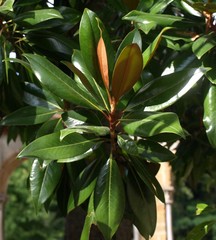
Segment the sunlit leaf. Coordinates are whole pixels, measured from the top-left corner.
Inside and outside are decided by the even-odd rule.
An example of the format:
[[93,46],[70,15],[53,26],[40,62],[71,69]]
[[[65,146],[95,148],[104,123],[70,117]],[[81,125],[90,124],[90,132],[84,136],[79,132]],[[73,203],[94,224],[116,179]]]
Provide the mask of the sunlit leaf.
[[216,105],[214,104],[216,100],[216,87],[215,85],[211,85],[207,94],[204,101],[204,114],[203,121],[206,131],[207,136],[209,141],[212,146],[212,147],[216,148],[216,137],[215,139],[216,133],[216,127],[215,123],[216,119]]
[[185,133],[182,128],[179,121],[178,117],[175,113],[167,112],[162,113],[146,112],[134,112],[125,116],[121,119],[121,123],[123,127],[123,128],[128,134],[137,136],[148,137],[156,135],[163,133],[172,133],[184,138],[185,137]]
[[0,7],[0,12],[3,13],[9,11],[13,11],[13,5],[15,1],[16,0],[8,0],[4,1],[4,2]]
[[193,43],[192,48],[192,49],[194,53],[197,57],[199,59],[210,50],[216,46],[215,35],[215,33],[211,33],[207,35],[204,35],[200,37]]
[[17,22],[21,22],[26,23],[32,25],[38,24],[38,23],[52,19],[57,18],[63,18],[59,11],[55,9],[40,9],[38,10],[30,11],[22,13],[22,14],[15,17],[14,21]]

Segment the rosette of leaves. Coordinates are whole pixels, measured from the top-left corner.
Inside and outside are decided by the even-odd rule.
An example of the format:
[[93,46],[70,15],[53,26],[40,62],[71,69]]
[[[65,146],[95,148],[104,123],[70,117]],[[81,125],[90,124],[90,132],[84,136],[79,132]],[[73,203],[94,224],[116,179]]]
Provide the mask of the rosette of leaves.
[[92,224],[96,224],[106,240],[112,239],[123,218],[129,218],[146,240],[154,234],[156,222],[156,209],[155,196],[164,202],[163,191],[155,176],[159,169],[161,162],[173,160],[175,156],[158,142],[173,141],[179,138],[185,137],[185,132],[182,128],[176,114],[171,112],[159,111],[170,105],[183,95],[183,90],[187,85],[185,92],[189,89],[187,82],[192,78],[198,80],[203,76],[203,70],[198,68],[180,71],[148,81],[142,78],[143,69],[150,60],[159,43],[162,33],[154,40],[150,47],[142,52],[142,40],[140,32],[135,28],[125,37],[116,52],[113,48],[107,32],[103,24],[93,11],[86,9],[81,19],[79,33],[80,50],[74,50],[71,62],[63,62],[72,72],[70,77],[44,57],[34,54],[24,54],[27,60],[25,64],[34,74],[38,81],[37,85],[30,83],[26,84],[24,99],[30,105],[20,109],[1,120],[1,125],[35,125],[39,126],[35,139],[20,152],[19,158],[34,158],[30,175],[30,187],[32,196],[37,210],[43,204],[48,208],[50,201],[56,192],[59,204],[64,211],[70,212],[78,206],[82,206],[87,212],[81,239],[87,239],[90,234]]

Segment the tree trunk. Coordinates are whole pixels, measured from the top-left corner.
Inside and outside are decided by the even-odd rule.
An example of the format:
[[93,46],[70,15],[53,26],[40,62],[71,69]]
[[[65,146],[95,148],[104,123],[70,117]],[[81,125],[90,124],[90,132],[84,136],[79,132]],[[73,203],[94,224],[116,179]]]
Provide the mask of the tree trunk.
[[[80,208],[76,208],[76,209],[69,213],[67,217],[66,218],[65,239],[66,240],[80,240],[82,230],[85,219],[85,211]],[[132,224],[129,220],[125,219],[123,219],[122,223],[121,223],[119,228],[113,239],[118,240],[123,240],[121,239],[128,240],[132,240],[133,236],[133,229]],[[104,239],[101,233],[95,225],[93,225],[91,229],[91,233],[89,239],[90,240],[104,240]]]

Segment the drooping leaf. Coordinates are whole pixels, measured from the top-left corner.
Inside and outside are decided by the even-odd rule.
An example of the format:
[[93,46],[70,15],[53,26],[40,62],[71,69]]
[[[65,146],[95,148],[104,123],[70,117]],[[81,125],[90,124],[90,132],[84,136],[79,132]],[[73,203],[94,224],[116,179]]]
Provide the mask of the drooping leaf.
[[84,91],[77,86],[76,82],[58,68],[44,57],[38,55],[28,54],[23,55],[27,58],[29,62],[34,73],[41,83],[48,88],[51,92],[55,94],[59,97],[73,103],[83,105],[81,106],[86,106],[95,109],[100,110],[100,107],[94,98],[86,91]]
[[106,240],[110,240],[115,233],[122,219],[124,213],[125,207],[125,199],[124,188],[117,163],[111,156],[107,162],[102,168],[99,174],[95,189],[94,200],[95,217],[97,224],[103,235]]
[[99,165],[99,161],[95,160],[97,161],[94,161],[90,164],[81,172],[76,180],[74,185],[75,185],[71,192],[68,202],[68,212],[69,212],[81,204],[93,193],[95,186],[98,174],[100,163]]
[[46,201],[53,193],[60,179],[62,169],[62,165],[57,163],[53,162],[46,166],[43,166],[43,162],[42,164],[38,159],[35,159],[33,163],[30,175],[30,188],[31,194],[36,208],[38,211],[38,207]]
[[133,222],[138,229],[139,231],[146,240],[150,239],[150,238],[153,234],[155,230],[156,224],[156,205],[155,198],[151,191],[146,187],[134,171],[133,173],[130,172],[127,179],[127,195],[129,202],[130,206],[132,210],[131,218]]
[[160,201],[164,203],[165,202],[163,190],[155,176],[155,169],[151,167],[154,166],[153,163],[149,163],[147,162],[143,159],[133,158],[133,162],[131,163],[142,181],[144,182],[149,189]]
[[145,159],[152,162],[157,162],[170,161],[174,159],[175,155],[167,149],[158,143],[152,141],[144,140],[135,141],[125,135],[118,135],[118,144],[122,150],[124,150],[128,155],[137,157],[141,159]]
[[120,120],[124,130],[129,134],[132,135],[145,137],[149,137],[163,133],[172,133],[184,138],[185,137],[185,133],[181,126],[178,118],[176,114],[175,113],[167,112],[162,113],[146,112],[132,112],[134,113],[130,113],[125,116]]
[[215,85],[211,85],[205,98],[204,103],[204,114],[203,121],[206,131],[207,136],[209,141],[212,146],[212,147],[216,148],[216,140],[215,136],[216,132],[216,127],[215,123],[216,117],[216,106],[214,103],[216,100],[216,87]]
[[112,78],[112,95],[115,99],[116,103],[127,91],[131,90],[135,83],[139,80],[143,66],[142,53],[138,45],[136,44],[130,44],[123,49],[118,58],[115,65]]
[[29,106],[18,109],[14,112],[13,112],[5,117],[0,121],[0,125],[5,126],[21,126],[38,124],[42,123],[50,119],[53,115],[59,111],[58,109],[52,110],[54,109],[49,110],[49,109],[42,107],[38,107]]
[[15,17],[14,21],[17,22],[25,23],[30,25],[34,25],[39,23],[45,21],[56,18],[63,18],[59,11],[55,9],[38,9],[40,10],[28,11],[23,13]]
[[82,135],[75,133],[71,134],[66,137],[61,141],[60,138],[60,134],[61,133],[58,132],[47,135],[46,135],[35,140],[28,145],[20,152],[18,156],[19,158],[28,157],[36,157],[48,160],[64,159],[71,158],[82,155],[88,151],[92,151],[92,150],[96,144],[101,141],[99,138],[93,138]]

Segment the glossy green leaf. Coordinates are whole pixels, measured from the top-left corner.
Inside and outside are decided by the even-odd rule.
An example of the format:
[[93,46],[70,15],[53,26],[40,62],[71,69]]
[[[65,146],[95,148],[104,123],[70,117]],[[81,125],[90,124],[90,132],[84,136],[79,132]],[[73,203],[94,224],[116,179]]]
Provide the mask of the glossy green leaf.
[[145,239],[150,239],[154,232],[155,231],[157,214],[156,213],[156,205],[155,198],[151,191],[146,187],[137,175],[133,171],[133,174],[129,173],[127,180],[127,195],[130,206],[132,210],[132,213],[131,218],[133,222],[138,229],[139,231]]
[[143,67],[144,69],[146,65],[147,65],[154,55],[161,41],[162,37],[164,33],[165,32],[170,29],[172,28],[167,27],[163,29],[155,39],[148,47],[143,53],[142,56],[143,54]]
[[66,137],[61,141],[60,138],[60,134],[61,133],[58,132],[51,134],[39,138],[35,140],[28,145],[20,152],[18,156],[19,158],[28,157],[36,157],[48,160],[64,159],[71,158],[78,156],[92,150],[96,144],[101,140],[97,138],[84,137],[86,136],[82,135],[81,135],[77,133],[70,134],[70,135]]
[[13,5],[15,1],[16,0],[8,0],[4,1],[4,2],[0,7],[0,12],[3,13],[9,11],[13,11]]
[[215,85],[211,85],[207,94],[204,101],[204,114],[203,121],[206,131],[207,136],[209,141],[212,146],[212,147],[216,148],[216,137],[215,139],[216,133],[216,127],[215,123],[216,115],[216,105],[214,104],[216,100],[216,87]]
[[141,159],[146,159],[147,161],[156,162],[172,161],[176,156],[170,151],[166,148],[162,146],[158,143],[152,141],[144,140],[135,141],[125,135],[118,135],[118,144],[122,150],[126,152],[128,155],[137,157]]
[[39,107],[27,106],[28,107],[24,107],[17,110],[8,115],[0,121],[0,125],[5,126],[19,126],[32,125],[42,123],[50,119],[54,114],[58,112],[58,110],[50,110],[46,108],[42,107]]
[[40,88],[34,84],[33,83],[25,82],[24,89],[24,98],[23,100],[26,104],[37,107],[38,106],[47,108],[51,110],[52,109],[59,109],[59,110],[63,108],[64,107],[62,102],[56,96],[52,94],[48,91]]
[[142,57],[142,53],[138,45],[136,44],[132,44],[125,47],[120,54],[116,62],[114,69],[112,80],[112,95],[115,99],[116,103],[127,91],[131,90],[134,85],[139,79],[142,71],[143,63]]
[[109,103],[106,91],[101,86],[97,82],[93,77],[89,71],[85,63],[80,51],[76,50],[75,50],[72,56],[72,61],[73,67],[72,65],[72,70],[80,79],[83,84],[93,96],[97,99],[100,104],[101,105],[105,107],[103,108],[109,109]]
[[185,134],[180,124],[178,117],[175,113],[167,112],[162,113],[146,112],[134,112],[125,116],[120,120],[122,125],[125,132],[131,135],[146,137],[149,137],[163,133],[172,133],[184,138]]
[[130,12],[122,19],[132,21],[139,23],[146,24],[155,24],[155,26],[158,25],[166,27],[168,26],[172,26],[174,23],[183,21],[183,18],[181,17],[171,15],[161,14],[155,14],[147,13],[135,10]]
[[95,224],[96,225],[95,217],[94,206],[94,194],[92,194],[89,201],[87,214],[85,219],[84,226],[82,231],[80,240],[85,240],[89,238],[92,224]]
[[65,59],[69,61],[71,59],[71,55],[74,49],[78,48],[78,44],[73,39],[69,39],[64,35],[61,33],[54,33],[53,31],[47,30],[43,30],[38,26],[39,30],[35,31],[28,31],[27,30],[26,37],[31,44],[36,48],[40,50],[40,52],[43,52],[45,56],[49,53],[60,58],[61,59]]
[[86,106],[95,109],[100,110],[100,107],[96,101],[88,92],[84,91],[77,86],[76,82],[58,68],[44,57],[38,55],[28,54],[23,55],[27,58],[29,62],[34,73],[41,83],[48,88],[51,92],[55,94],[59,97],[73,103],[83,105],[81,106]]
[[171,105],[177,101],[183,96],[203,77],[204,73],[206,73],[207,69],[199,67],[201,68],[188,68],[162,76],[148,83],[142,88],[138,92],[128,105],[128,109],[138,106],[145,108],[145,111],[157,111],[166,108]]
[[42,204],[46,202],[48,199],[53,193],[60,179],[62,170],[62,165],[54,162],[51,163],[47,166],[43,166],[43,162],[42,164],[38,159],[35,159],[33,163],[30,175],[30,189],[34,204],[35,204],[36,210]]
[[105,240],[110,240],[115,233],[122,219],[125,209],[125,199],[124,188],[118,166],[115,160],[111,157],[103,167],[100,171],[95,189],[94,202],[95,215],[98,227],[103,234]]
[[52,119],[43,123],[39,129],[37,131],[36,138],[42,137],[42,136],[53,133],[53,132],[57,132],[63,129],[64,127],[63,122],[62,124],[62,119],[60,118],[55,118],[57,119]]
[[205,54],[210,51],[210,50],[216,46],[215,35],[215,33],[211,33],[207,35],[204,35],[200,37],[193,43],[192,48],[192,49],[194,53],[197,57],[199,59]]
[[73,126],[75,127],[65,129],[61,131],[61,135],[60,139],[62,140],[63,139],[70,134],[74,133],[75,132],[82,134],[83,133],[91,133],[96,135],[97,136],[105,136],[109,134],[110,133],[110,129],[108,127],[102,126],[89,126],[83,125],[85,126]]
[[21,1],[16,2],[18,1],[16,1],[14,5],[16,7],[23,7],[36,4],[42,1],[40,0],[23,0]]
[[75,182],[75,185],[71,192],[68,202],[68,212],[69,212],[81,204],[93,193],[95,186],[98,174],[99,168],[99,161],[96,160],[86,167],[79,175]]
[[151,6],[150,13],[155,14],[163,12],[167,7],[169,4],[173,2],[173,0],[159,0],[156,2],[155,3],[152,7]]
[[25,23],[30,25],[34,25],[39,23],[45,21],[56,18],[63,18],[59,11],[55,9],[38,9],[40,10],[28,11],[23,13],[15,17],[14,21],[17,22]]
[[207,235],[207,234],[213,227],[216,223],[216,221],[206,221],[202,223],[193,228],[187,235],[186,240],[202,240],[205,235]]
[[81,19],[79,31],[79,35],[80,47],[82,54],[83,58],[88,69],[96,81],[100,83],[102,80],[99,68],[98,60],[97,55],[97,48],[98,42],[100,38],[100,29],[102,32],[103,38],[106,46],[109,68],[109,76],[112,71],[114,64],[114,54],[112,46],[108,35],[103,24],[99,19],[95,13],[88,9],[85,9]]
[[135,28],[134,30],[130,31],[122,41],[119,47],[118,46],[117,54],[115,55],[119,56],[119,55],[126,46],[132,44],[132,43],[136,43],[140,48],[141,50],[142,48],[142,38],[140,33],[138,29]]

